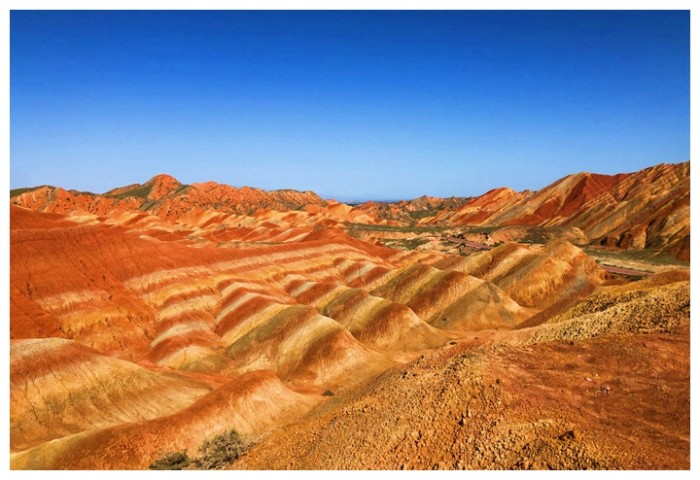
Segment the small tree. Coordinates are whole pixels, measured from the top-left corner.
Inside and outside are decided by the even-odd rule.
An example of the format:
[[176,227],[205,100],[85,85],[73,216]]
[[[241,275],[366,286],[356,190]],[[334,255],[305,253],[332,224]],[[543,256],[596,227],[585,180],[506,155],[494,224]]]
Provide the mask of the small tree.
[[211,439],[204,442],[199,448],[200,456],[196,459],[197,467],[205,469],[220,469],[236,460],[245,453],[249,447],[234,428],[228,432],[218,435]]

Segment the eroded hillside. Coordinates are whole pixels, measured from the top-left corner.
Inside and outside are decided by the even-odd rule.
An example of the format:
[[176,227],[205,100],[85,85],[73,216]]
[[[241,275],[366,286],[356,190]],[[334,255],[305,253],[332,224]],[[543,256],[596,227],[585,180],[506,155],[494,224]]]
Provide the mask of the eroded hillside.
[[[510,240],[492,249],[452,252],[426,244],[414,249],[394,249],[351,235],[356,224],[399,230],[403,221],[392,208],[407,208],[410,223],[479,222],[498,217],[503,225],[521,221],[553,228],[574,224],[590,239],[620,238],[644,223],[646,248],[661,238],[670,249],[683,244],[690,231],[682,193],[688,169],[681,165],[613,177],[573,176],[537,193],[497,190],[475,200],[423,198],[397,207],[347,206],[304,192],[239,189],[212,183],[184,186],[168,175],[98,195],[45,187],[15,193],[10,210],[10,444],[12,469],[143,469],[168,452],[184,451],[194,456],[204,440],[235,427],[253,446],[247,455],[227,467],[259,469],[416,468],[605,468],[672,469],[689,467],[689,269],[668,267],[642,280],[608,272],[582,249],[564,239],[534,245]],[[605,228],[590,220],[605,210],[611,219]],[[639,178],[651,178],[644,202]],[[664,201],[663,185],[677,200]],[[654,219],[665,211],[665,224]]]

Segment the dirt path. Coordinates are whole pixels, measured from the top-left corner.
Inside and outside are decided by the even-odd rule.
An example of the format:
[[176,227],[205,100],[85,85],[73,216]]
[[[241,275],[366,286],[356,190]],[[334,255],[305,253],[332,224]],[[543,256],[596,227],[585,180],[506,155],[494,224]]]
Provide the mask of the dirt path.
[[494,247],[491,246],[472,241],[462,239],[456,237],[448,236],[446,239],[451,242],[461,244],[475,249],[484,250],[490,250]]
[[600,267],[607,271],[611,273],[629,276],[637,276],[646,277],[652,274],[649,272],[614,266],[600,263]]

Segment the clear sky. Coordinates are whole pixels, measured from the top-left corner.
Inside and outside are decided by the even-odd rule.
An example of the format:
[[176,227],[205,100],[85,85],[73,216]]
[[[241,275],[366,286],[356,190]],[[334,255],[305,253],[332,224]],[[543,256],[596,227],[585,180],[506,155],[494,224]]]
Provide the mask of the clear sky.
[[567,174],[582,171],[609,173],[634,171],[654,164],[683,162],[690,158],[689,12],[475,12],[245,12],[130,12],[12,11],[11,16],[11,188],[48,184],[100,193],[116,186],[143,182],[158,173],[169,173],[184,183],[212,180],[233,185],[310,190],[342,200],[413,198],[425,194],[437,196],[471,196],[502,185],[517,189],[538,189]]

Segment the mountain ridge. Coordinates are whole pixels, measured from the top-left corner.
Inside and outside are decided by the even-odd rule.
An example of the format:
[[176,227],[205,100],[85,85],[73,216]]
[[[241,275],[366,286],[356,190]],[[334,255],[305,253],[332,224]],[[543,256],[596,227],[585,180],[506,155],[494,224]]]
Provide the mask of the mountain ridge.
[[583,172],[565,176],[541,189],[518,192],[506,187],[492,189],[479,196],[439,198],[425,195],[415,199],[396,202],[368,202],[352,206],[331,200],[324,200],[314,192],[283,189],[268,191],[251,187],[236,187],[211,181],[187,185],[166,174],[158,174],[144,183],[115,188],[103,194],[80,192],[50,186],[16,189],[10,199],[13,205],[39,211],[63,213],[80,212],[104,216],[113,211],[144,212],[171,221],[179,221],[213,212],[240,215],[263,215],[267,212],[306,212],[308,221],[315,226],[355,223],[382,224],[401,226],[486,227],[493,229],[512,227],[540,227],[550,229],[565,228],[580,233],[578,244],[617,249],[652,249],[659,252],[668,252],[677,259],[687,261],[690,255],[689,199],[690,195],[690,161],[674,164],[659,164],[636,172],[607,175]]

